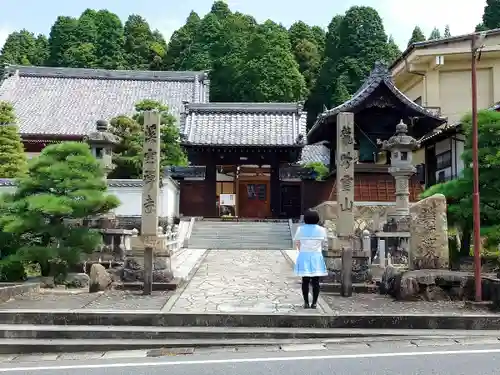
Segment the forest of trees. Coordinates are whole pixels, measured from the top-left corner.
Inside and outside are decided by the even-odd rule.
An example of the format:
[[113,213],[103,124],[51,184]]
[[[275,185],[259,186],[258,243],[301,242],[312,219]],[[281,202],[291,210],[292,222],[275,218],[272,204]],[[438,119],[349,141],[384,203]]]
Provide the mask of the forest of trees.
[[[231,11],[224,1],[216,1],[208,14],[201,18],[197,13],[191,12],[184,25],[174,33],[168,43],[159,31],[153,30],[145,19],[138,15],[130,15],[124,24],[117,15],[107,10],[86,10],[77,18],[58,16],[48,35],[36,35],[25,29],[10,33],[1,51],[0,62],[14,64],[65,67],[152,70],[209,70],[211,82],[210,101],[243,102],[286,102],[303,100],[311,122],[325,107],[330,108],[343,102],[359,87],[378,59],[389,63],[401,53],[391,36],[386,35],[381,17],[374,8],[356,5],[342,15],[335,15],[326,29],[299,21],[288,28],[269,20],[259,24],[252,16]],[[477,28],[485,29],[500,27],[500,0],[488,0],[482,24]],[[445,28],[443,34],[436,27],[427,39],[418,25],[411,36],[410,43],[450,36],[449,26]]]

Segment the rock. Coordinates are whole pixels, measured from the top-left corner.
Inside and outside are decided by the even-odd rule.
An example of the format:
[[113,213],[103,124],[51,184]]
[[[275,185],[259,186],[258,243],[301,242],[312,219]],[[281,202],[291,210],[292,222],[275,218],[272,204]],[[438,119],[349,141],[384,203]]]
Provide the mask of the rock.
[[65,279],[64,283],[67,287],[72,288],[85,288],[89,287],[90,281],[90,279],[88,275],[84,273],[68,273]]
[[393,292],[395,278],[400,272],[401,271],[392,266],[387,266],[385,269],[381,279],[380,287],[379,288],[380,294],[394,294],[394,290]]
[[111,277],[113,282],[119,282],[121,281],[123,277],[124,269],[123,267],[114,267],[116,268],[111,268],[106,270]]
[[445,195],[440,194],[436,194],[413,204],[410,209],[411,216],[410,235],[411,233],[410,250],[410,263],[413,269],[447,269],[449,264],[448,231],[446,214],[447,208]]
[[89,293],[95,293],[95,292],[107,290],[110,286],[112,282],[112,278],[103,266],[99,264],[93,264],[90,271],[90,276]]
[[412,277],[406,277],[405,278],[403,274],[399,282],[399,286],[397,292],[397,300],[404,300],[409,301],[418,299],[419,292],[420,290],[419,285],[416,279]]

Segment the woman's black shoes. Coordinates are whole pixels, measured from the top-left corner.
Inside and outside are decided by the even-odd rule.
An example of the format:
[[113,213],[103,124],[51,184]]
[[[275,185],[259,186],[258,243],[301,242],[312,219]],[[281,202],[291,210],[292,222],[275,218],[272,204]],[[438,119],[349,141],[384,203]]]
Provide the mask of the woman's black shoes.
[[304,303],[303,307],[305,308],[303,309],[309,309],[310,307],[309,303]]
[[314,304],[311,304],[310,308],[312,309],[316,309],[317,307],[317,305],[313,303]]

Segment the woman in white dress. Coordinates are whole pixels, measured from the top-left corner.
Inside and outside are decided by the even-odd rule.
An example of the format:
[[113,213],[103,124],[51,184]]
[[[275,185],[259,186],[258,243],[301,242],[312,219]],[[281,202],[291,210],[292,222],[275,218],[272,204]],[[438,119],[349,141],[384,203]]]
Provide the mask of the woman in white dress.
[[[294,238],[299,254],[296,261],[294,270],[296,275],[302,277],[302,292],[304,300],[304,308],[316,308],[320,290],[319,278],[328,274],[322,252],[324,242],[327,241],[327,234],[326,229],[319,225],[319,214],[315,211],[309,210],[304,215],[304,224],[298,228]],[[309,285],[312,284],[313,299],[311,305],[309,305]]]

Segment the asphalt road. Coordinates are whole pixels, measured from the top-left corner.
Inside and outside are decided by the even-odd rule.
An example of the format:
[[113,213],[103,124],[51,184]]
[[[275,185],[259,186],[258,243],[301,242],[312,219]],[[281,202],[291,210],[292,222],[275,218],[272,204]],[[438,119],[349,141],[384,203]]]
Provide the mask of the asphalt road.
[[446,347],[407,348],[372,350],[361,352],[347,349],[343,351],[335,350],[284,352],[274,352],[256,351],[235,354],[217,353],[180,357],[144,358],[113,360],[71,361],[16,363],[3,364],[0,368],[0,374],[73,375],[108,375],[139,374],[158,375],[167,373],[171,375],[233,375],[246,374],[273,375],[356,375],[362,374],[379,375],[470,375],[474,374],[489,375],[496,375],[500,366],[500,345],[457,345]]

